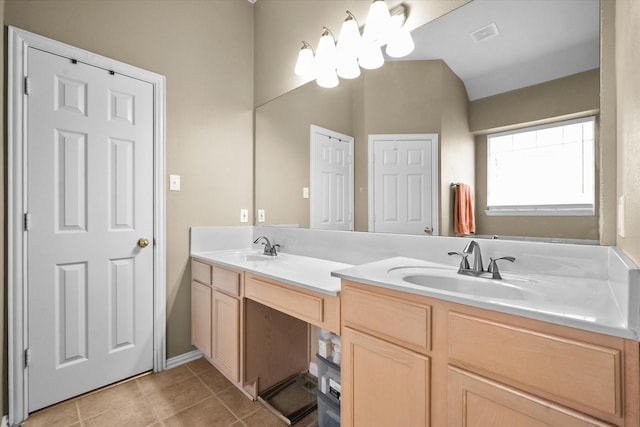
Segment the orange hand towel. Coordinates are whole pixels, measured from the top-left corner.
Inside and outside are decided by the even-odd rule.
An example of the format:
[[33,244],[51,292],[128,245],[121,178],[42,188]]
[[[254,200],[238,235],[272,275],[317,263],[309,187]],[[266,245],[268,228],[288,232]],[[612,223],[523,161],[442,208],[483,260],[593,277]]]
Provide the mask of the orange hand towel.
[[457,234],[464,235],[475,233],[475,225],[473,201],[470,186],[462,183],[457,185],[455,194],[454,209],[454,229]]

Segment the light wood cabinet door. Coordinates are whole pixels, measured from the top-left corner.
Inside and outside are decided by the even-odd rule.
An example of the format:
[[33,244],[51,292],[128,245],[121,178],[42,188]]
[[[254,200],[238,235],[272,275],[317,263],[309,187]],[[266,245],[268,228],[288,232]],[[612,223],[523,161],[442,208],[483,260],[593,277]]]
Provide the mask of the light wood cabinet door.
[[218,369],[222,371],[231,379],[239,383],[240,338],[240,301],[219,291],[213,290],[212,297],[211,340],[212,344],[211,353],[211,358]]
[[619,349],[550,334],[539,330],[524,328],[456,312],[450,312],[448,317],[449,329],[449,359],[450,363],[470,371],[508,383],[515,387],[593,415],[601,414],[620,416],[622,412],[623,388],[623,352]]
[[343,359],[342,372],[342,388],[341,417],[343,426],[352,427],[377,427],[402,426],[423,427],[429,425],[429,383],[430,361],[427,357],[387,342],[345,327],[342,336]]
[[205,354],[207,357],[211,357],[211,294],[212,292],[211,287],[192,280],[191,285],[191,308],[192,312],[191,323],[191,338],[192,344]]
[[560,427],[613,426],[586,415],[485,378],[453,367],[449,367],[449,385],[448,389],[449,419],[449,427],[484,427],[488,426],[499,427]]

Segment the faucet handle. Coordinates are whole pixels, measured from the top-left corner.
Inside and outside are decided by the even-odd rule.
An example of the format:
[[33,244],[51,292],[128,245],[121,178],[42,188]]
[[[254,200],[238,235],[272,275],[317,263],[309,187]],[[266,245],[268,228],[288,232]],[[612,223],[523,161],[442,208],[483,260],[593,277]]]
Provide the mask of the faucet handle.
[[469,270],[470,268],[468,260],[468,254],[452,251],[454,252],[448,252],[449,257],[450,256],[457,255],[461,257],[461,259],[458,272],[462,270]]
[[277,256],[277,251],[280,247],[280,245],[278,244],[273,244],[271,247],[271,255],[276,256]]
[[503,279],[502,278],[500,274],[497,262],[499,260],[506,260],[511,262],[515,262],[516,258],[512,256],[504,256],[500,257],[495,257],[497,258],[491,257],[490,259],[490,263],[487,271],[492,274],[492,279],[499,280]]

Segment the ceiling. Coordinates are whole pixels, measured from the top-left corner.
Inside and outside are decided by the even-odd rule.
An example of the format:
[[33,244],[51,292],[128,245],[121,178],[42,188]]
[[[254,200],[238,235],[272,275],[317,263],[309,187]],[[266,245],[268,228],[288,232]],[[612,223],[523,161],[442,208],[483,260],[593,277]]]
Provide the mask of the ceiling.
[[[599,0],[474,0],[448,14],[418,28],[412,32],[416,47],[414,52],[401,60],[442,59],[464,83],[470,100],[477,99],[528,86],[599,67]],[[478,42],[473,41],[471,33],[492,23],[496,25],[499,35]]]

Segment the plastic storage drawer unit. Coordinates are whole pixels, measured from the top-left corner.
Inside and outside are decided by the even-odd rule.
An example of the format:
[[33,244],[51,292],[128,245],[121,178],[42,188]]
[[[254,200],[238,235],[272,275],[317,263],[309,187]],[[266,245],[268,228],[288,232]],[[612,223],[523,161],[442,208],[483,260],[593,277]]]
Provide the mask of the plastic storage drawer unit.
[[336,426],[340,426],[340,395],[341,391],[340,376],[340,366],[318,354],[317,356],[318,364],[318,423],[319,427]]
[[318,410],[318,427],[340,427],[340,410],[339,406],[334,403],[327,397],[322,393],[318,393],[317,412]]
[[325,358],[317,354],[318,364],[318,391],[326,396],[336,405],[340,405],[341,382],[340,375],[340,366]]

